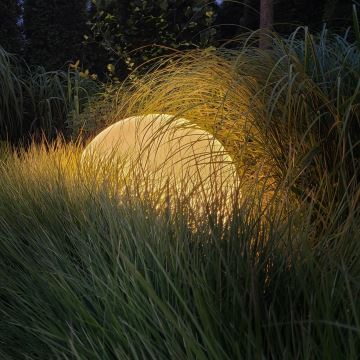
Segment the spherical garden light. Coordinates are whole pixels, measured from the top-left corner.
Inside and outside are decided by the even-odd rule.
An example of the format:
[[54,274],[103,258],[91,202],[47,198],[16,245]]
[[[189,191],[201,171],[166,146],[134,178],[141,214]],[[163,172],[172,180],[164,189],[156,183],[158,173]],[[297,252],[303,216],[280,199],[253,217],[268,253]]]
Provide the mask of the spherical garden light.
[[219,141],[207,131],[200,129],[187,120],[164,114],[150,114],[148,115],[130,117],[117,122],[107,128],[97,135],[86,147],[82,155],[82,163],[88,163],[99,164],[104,163],[121,168],[121,173],[124,178],[130,178],[137,182],[138,186],[145,188],[151,187],[155,191],[175,190],[185,196],[208,199],[218,196],[225,192],[229,194],[235,189],[237,180],[236,169],[230,156]]

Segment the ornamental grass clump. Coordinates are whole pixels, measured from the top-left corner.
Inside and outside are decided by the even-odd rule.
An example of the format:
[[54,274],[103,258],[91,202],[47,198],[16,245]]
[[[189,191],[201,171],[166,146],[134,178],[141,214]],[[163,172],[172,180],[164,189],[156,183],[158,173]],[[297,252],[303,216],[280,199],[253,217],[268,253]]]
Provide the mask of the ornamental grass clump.
[[[28,150],[14,153],[0,164],[0,268],[1,298],[0,354],[5,358],[51,358],[61,357],[110,359],[135,357],[159,359],[178,358],[223,359],[262,357],[275,358],[287,353],[289,358],[316,357],[357,358],[360,337],[358,292],[359,246],[357,239],[360,221],[358,213],[354,212],[345,221],[346,232],[339,227],[318,236],[316,247],[312,241],[322,220],[314,222],[315,208],[305,202],[291,212],[274,202],[264,208],[258,201],[234,201],[232,212],[225,211],[226,197],[210,204],[203,212],[204,203],[192,204],[179,193],[169,193],[166,198],[149,191],[149,196],[138,196],[137,190],[144,179],[136,178],[126,182],[116,175],[117,168],[108,167],[109,178],[98,177],[99,170],[84,169],[81,165],[82,145],[59,143],[54,144],[34,145]],[[342,248],[328,246],[335,243],[342,244]]]
[[233,158],[244,187],[251,189],[256,177],[258,186],[266,189],[267,198],[282,193],[294,201],[304,199],[315,202],[320,217],[327,218],[326,211],[335,198],[337,202],[357,188],[359,161],[359,96],[360,60],[357,42],[352,41],[348,31],[344,36],[330,34],[326,28],[317,36],[310,34],[306,28],[298,28],[288,39],[272,36],[272,50],[261,50],[254,46],[257,40],[257,32],[239,40],[239,50],[212,49],[175,54],[158,60],[148,72],[140,78],[126,82],[106,96],[82,115],[85,129],[93,133],[98,129],[130,116],[160,113],[186,118],[218,139]]
[[[84,141],[34,144],[26,150],[9,151],[0,160],[0,354],[2,358],[147,359],[357,359],[360,347],[360,288],[359,135],[359,47],[346,37],[330,35],[325,31],[316,37],[300,29],[287,40],[272,36],[272,49],[264,51],[253,46],[254,33],[241,42],[237,50],[215,50],[189,52],[165,58],[143,77],[114,89],[80,117],[84,134],[107,126],[131,115],[166,114],[185,118],[211,133],[231,155],[239,175],[241,196],[231,196],[232,206],[228,209],[228,194],[222,192],[213,201],[192,203],[177,190],[158,193],[142,175],[125,178],[117,166],[105,161],[94,167],[81,164]],[[139,184],[149,185],[149,190],[139,194]],[[103,116],[96,117],[97,108]]]

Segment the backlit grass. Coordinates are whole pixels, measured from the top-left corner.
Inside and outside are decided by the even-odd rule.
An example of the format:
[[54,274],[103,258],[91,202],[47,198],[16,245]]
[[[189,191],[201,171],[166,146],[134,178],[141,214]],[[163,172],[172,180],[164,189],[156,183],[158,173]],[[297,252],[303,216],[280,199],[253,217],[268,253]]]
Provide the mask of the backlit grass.
[[214,134],[231,154],[239,173],[241,196],[231,195],[222,193],[216,198],[194,203],[172,188],[160,194],[148,183],[148,191],[138,191],[147,179],[136,176],[122,177],[119,168],[106,163],[94,166],[82,166],[80,160],[85,140],[35,144],[28,148],[2,151],[0,162],[0,356],[8,359],[357,359],[360,347],[360,292],[359,131],[360,48],[346,37],[328,35],[326,31],[316,38],[300,29],[287,40],[274,37],[272,51],[261,51],[252,45],[254,33],[234,51],[191,52],[162,59],[152,71],[105,94],[82,115],[82,134],[89,134],[128,115],[166,113],[184,117]]

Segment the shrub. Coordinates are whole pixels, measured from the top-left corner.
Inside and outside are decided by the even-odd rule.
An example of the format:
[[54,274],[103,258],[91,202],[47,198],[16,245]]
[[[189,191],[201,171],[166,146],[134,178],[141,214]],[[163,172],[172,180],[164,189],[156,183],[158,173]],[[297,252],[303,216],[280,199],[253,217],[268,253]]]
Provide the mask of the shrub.
[[133,72],[141,64],[145,63],[151,59],[168,53],[170,49],[177,50],[198,47],[207,47],[214,43],[215,28],[212,28],[216,15],[216,7],[214,3],[202,0],[198,1],[188,0],[175,1],[171,0],[159,1],[149,1],[138,0],[130,2],[100,1],[93,1],[92,34],[88,34],[87,42],[96,41],[109,53],[110,73],[123,79],[129,72]]

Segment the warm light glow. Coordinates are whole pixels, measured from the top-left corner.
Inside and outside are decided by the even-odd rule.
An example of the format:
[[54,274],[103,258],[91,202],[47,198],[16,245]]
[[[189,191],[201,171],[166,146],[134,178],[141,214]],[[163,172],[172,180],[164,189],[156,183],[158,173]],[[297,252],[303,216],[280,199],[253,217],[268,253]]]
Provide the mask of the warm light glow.
[[123,177],[130,177],[136,175],[140,184],[150,180],[155,189],[175,188],[185,195],[193,195],[206,194],[207,197],[219,195],[221,191],[231,192],[236,186],[236,170],[231,158],[220,142],[209,133],[196,127],[187,120],[164,114],[151,114],[143,116],[135,116],[119,121],[105,129],[92,140],[85,149],[82,156],[82,162],[88,161],[93,162],[109,162],[113,164],[121,164]]

